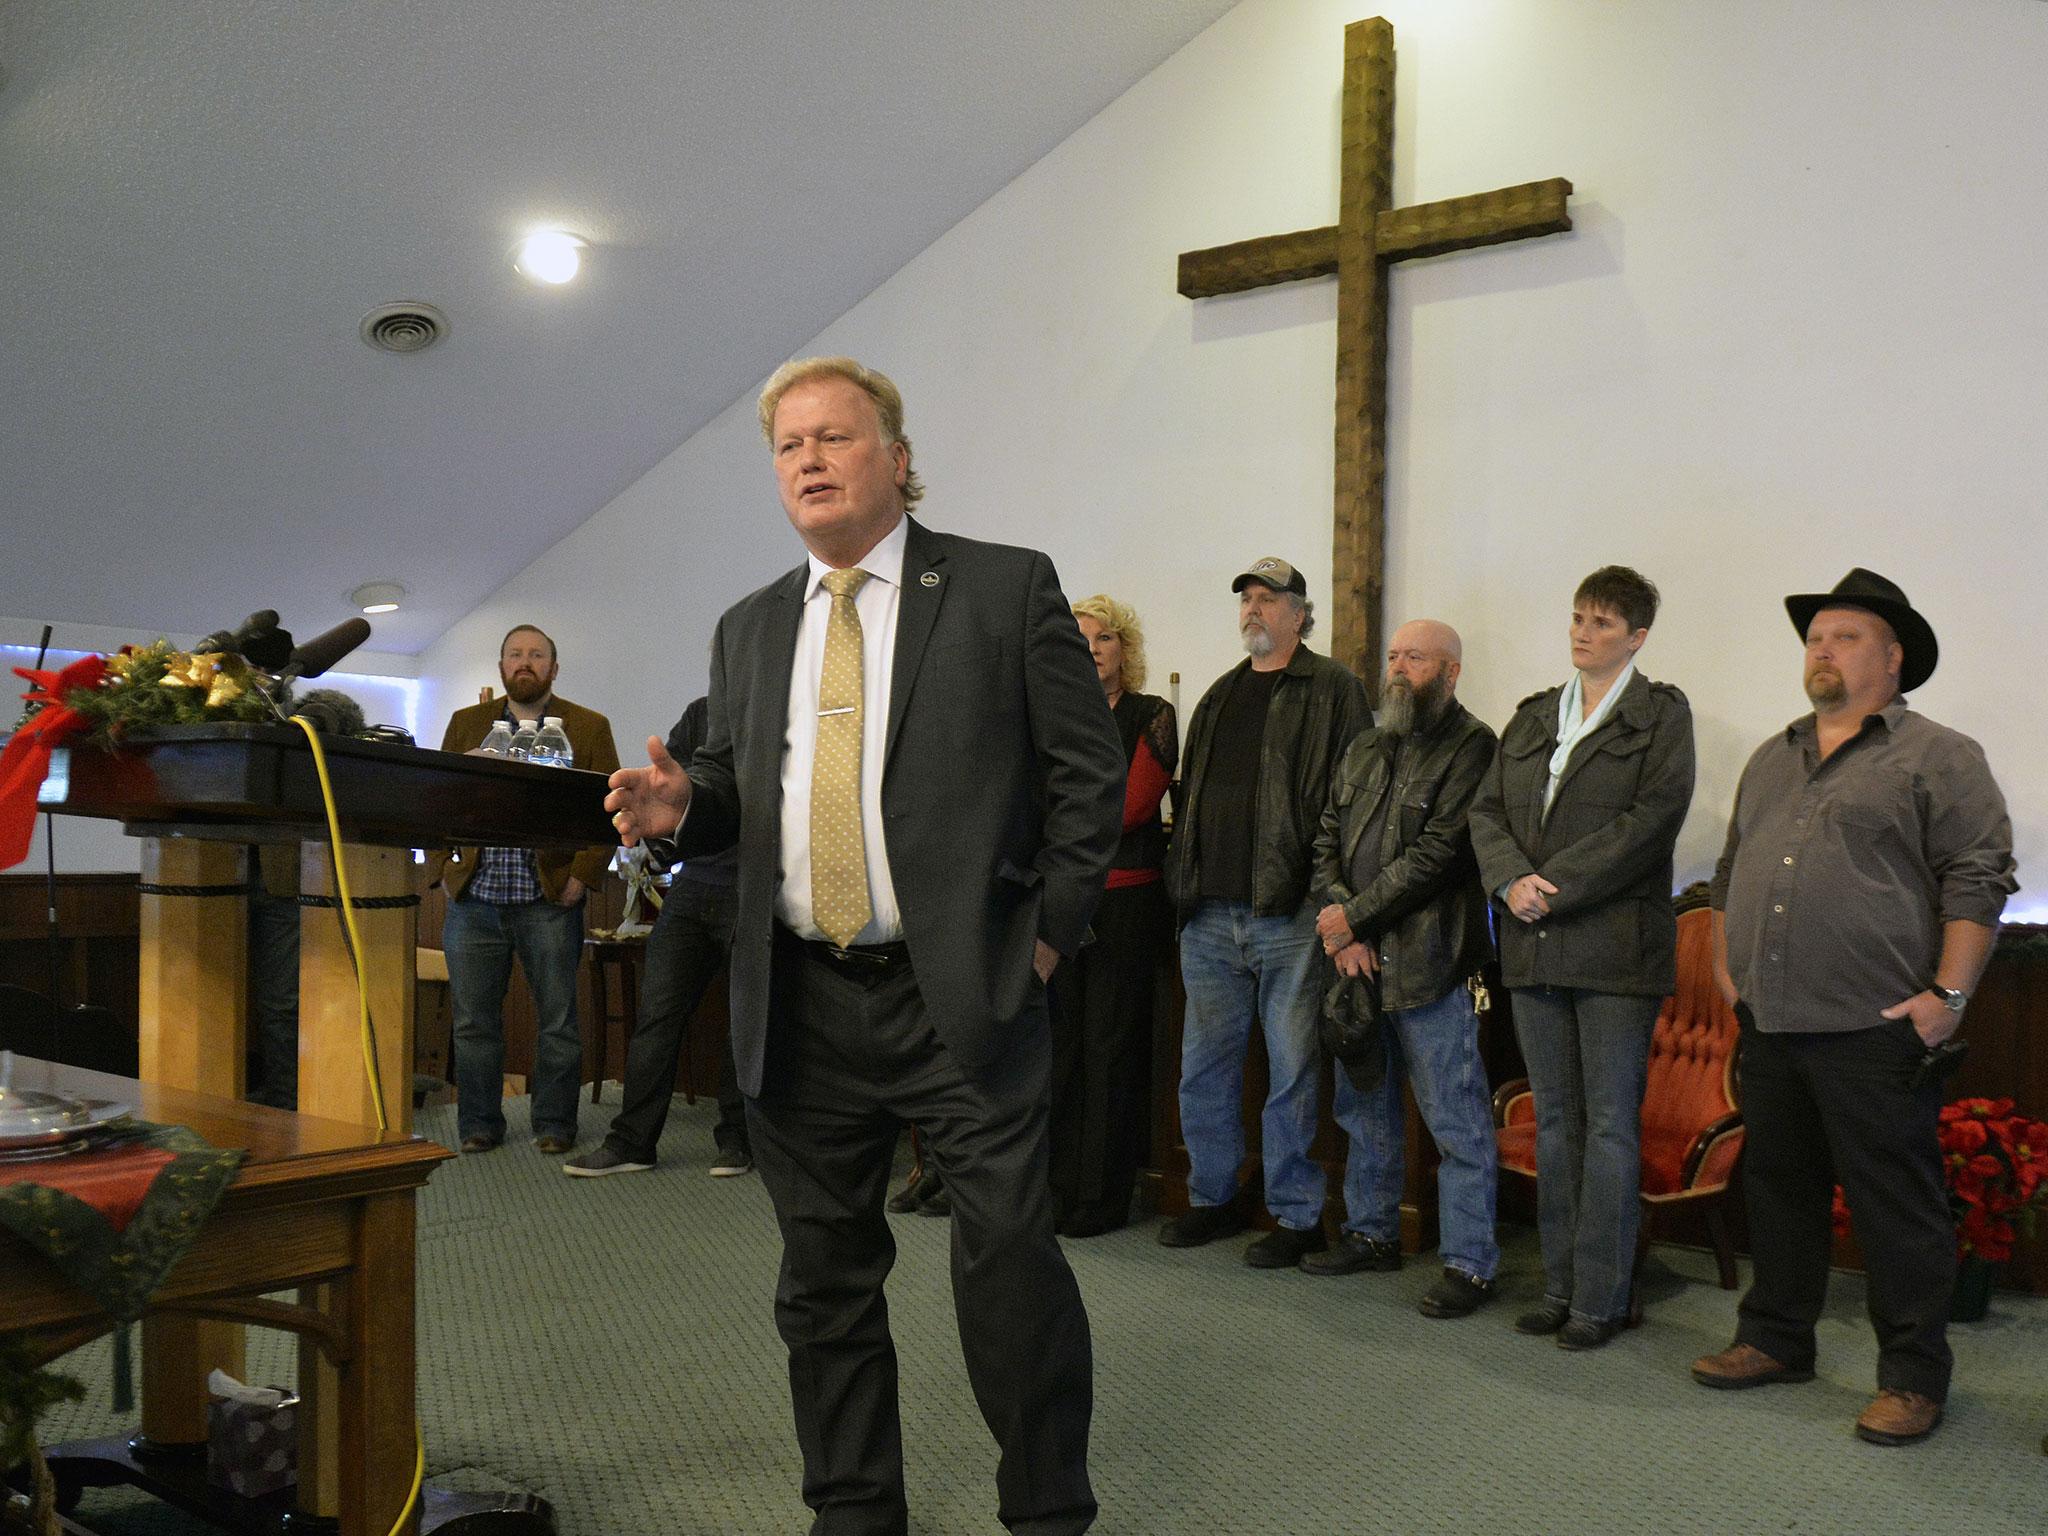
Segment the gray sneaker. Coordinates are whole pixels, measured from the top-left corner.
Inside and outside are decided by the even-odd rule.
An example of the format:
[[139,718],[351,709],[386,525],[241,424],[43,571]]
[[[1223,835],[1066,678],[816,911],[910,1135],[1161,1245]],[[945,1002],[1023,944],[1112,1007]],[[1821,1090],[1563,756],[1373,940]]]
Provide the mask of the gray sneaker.
[[711,1177],[720,1178],[740,1176],[752,1172],[753,1162],[748,1149],[720,1148],[708,1171]]
[[572,1177],[593,1178],[614,1174],[651,1170],[654,1162],[634,1160],[606,1144],[591,1153],[565,1161],[562,1166],[564,1173]]

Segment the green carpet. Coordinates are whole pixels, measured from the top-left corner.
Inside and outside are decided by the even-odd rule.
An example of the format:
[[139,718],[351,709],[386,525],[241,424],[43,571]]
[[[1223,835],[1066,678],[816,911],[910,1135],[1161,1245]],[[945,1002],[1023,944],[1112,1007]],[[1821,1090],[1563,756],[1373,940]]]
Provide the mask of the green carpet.
[[[2048,1530],[2048,1301],[1999,1293],[1988,1321],[1952,1330],[1959,1366],[1946,1424],[1926,1445],[1889,1451],[1856,1442],[1849,1427],[1871,1392],[1875,1353],[1857,1276],[1836,1276],[1816,1383],[1736,1394],[1700,1390],[1685,1375],[1690,1360],[1730,1339],[1736,1295],[1716,1288],[1708,1255],[1660,1247],[1648,1268],[1649,1324],[1581,1356],[1512,1333],[1510,1318],[1539,1291],[1533,1232],[1510,1228],[1501,1299],[1465,1321],[1429,1321],[1414,1310],[1434,1268],[1325,1280],[1243,1267],[1239,1238],[1189,1252],[1158,1247],[1151,1224],[1068,1246],[1093,1322],[1097,1366],[1093,1469],[1105,1533],[1718,1532],[2027,1533]],[[452,1488],[531,1487],[554,1503],[562,1536],[804,1531],[782,1358],[769,1313],[779,1245],[759,1177],[709,1179],[713,1105],[676,1106],[655,1172],[573,1181],[527,1143],[524,1101],[512,1102],[507,1146],[443,1166],[420,1201],[421,1407],[431,1479]],[[901,1251],[889,1293],[899,1350],[913,1531],[929,1536],[1001,1532],[992,1512],[994,1455],[961,1369],[947,1279],[947,1222],[893,1217]],[[123,1492],[88,1493],[79,1517],[112,1536],[182,1536],[198,1527]],[[92,1398],[52,1416],[46,1439],[112,1433],[104,1343],[70,1357]],[[283,1381],[291,1354],[275,1335],[251,1333],[251,1376]],[[602,1108],[583,1104],[585,1146],[595,1145],[618,1102],[614,1086]],[[422,1133],[453,1139],[452,1109],[424,1114]]]

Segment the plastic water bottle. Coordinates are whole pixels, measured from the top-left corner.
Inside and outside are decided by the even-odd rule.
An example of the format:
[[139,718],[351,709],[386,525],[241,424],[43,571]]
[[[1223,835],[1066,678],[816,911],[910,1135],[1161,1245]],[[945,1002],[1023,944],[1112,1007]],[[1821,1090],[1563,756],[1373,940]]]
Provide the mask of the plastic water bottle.
[[529,752],[529,760],[537,764],[561,767],[573,767],[574,754],[560,717],[546,717]]
[[501,759],[509,755],[513,737],[508,723],[501,719],[494,723],[479,749],[484,753]]
[[510,759],[522,761],[529,760],[537,738],[536,726],[530,721],[521,722],[511,739],[507,754]]

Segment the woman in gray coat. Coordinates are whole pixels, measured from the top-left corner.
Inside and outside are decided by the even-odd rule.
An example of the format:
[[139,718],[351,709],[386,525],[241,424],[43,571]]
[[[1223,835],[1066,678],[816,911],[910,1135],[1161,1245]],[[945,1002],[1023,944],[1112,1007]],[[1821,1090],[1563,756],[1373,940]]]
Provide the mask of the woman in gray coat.
[[1585,1350],[1606,1343],[1627,1321],[1639,1224],[1640,1112],[1651,1036],[1662,1001],[1675,987],[1674,846],[1695,782],[1690,706],[1678,688],[1652,681],[1634,668],[1658,608],[1657,588],[1633,569],[1609,565],[1587,577],[1574,596],[1570,635],[1574,673],[1567,683],[1529,697],[1517,708],[1469,816],[1484,885],[1496,901],[1499,948],[1536,1111],[1539,1221],[1545,1276],[1544,1303],[1515,1321],[1521,1333],[1556,1335],[1560,1347]]

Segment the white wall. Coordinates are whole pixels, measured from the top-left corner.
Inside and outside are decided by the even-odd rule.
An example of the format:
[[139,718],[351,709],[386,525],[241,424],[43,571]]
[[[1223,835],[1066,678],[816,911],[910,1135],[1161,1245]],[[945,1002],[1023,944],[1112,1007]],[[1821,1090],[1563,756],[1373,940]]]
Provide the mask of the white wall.
[[[1784,592],[1825,589],[1856,563],[1898,579],[1942,633],[1945,660],[1915,705],[1985,740],[2016,812],[2024,881],[2048,866],[2048,724],[2014,684],[2040,661],[2031,601],[2048,566],[2040,438],[2048,321],[2037,255],[2048,243],[2048,131],[2037,103],[2048,68],[2048,7],[2037,0],[1384,0],[1398,46],[1396,197],[1410,203],[1562,174],[1576,183],[1572,234],[1402,266],[1393,287],[1389,614],[1442,616],[1466,632],[1466,701],[1498,724],[1523,694],[1563,678],[1568,598],[1580,575],[1608,560],[1638,564],[1666,593],[1644,669],[1683,686],[1696,706],[1702,782],[1680,846],[1682,879],[1710,868],[1741,762],[1757,739],[1804,709]],[[1334,219],[1342,26],[1364,8],[1320,0],[1247,0],[801,350],[854,352],[903,385],[932,524],[1047,548],[1075,596],[1104,588],[1135,603],[1146,620],[1158,692],[1178,669],[1184,709],[1235,656],[1229,574],[1263,552],[1299,561],[1328,606],[1334,281],[1191,304],[1173,292],[1177,252]],[[796,560],[747,401],[741,401],[461,623],[424,656],[428,727],[489,680],[502,630],[531,619],[561,639],[564,693],[611,713],[625,742],[664,728],[701,683],[715,613]]]

